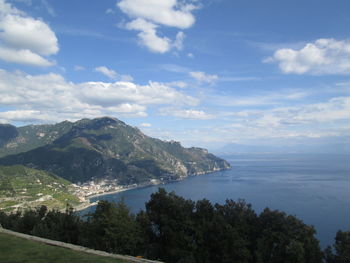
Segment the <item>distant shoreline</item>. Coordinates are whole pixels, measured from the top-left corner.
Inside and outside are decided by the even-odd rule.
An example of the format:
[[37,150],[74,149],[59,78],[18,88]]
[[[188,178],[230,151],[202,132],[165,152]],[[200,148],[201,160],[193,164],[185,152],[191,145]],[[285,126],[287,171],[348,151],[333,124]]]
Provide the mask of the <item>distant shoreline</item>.
[[99,200],[95,201],[96,202],[91,202],[91,199],[97,197],[113,194],[114,194],[130,190],[140,188],[151,186],[164,184],[172,181],[167,181],[169,182],[163,182],[155,184],[156,183],[142,184],[135,186],[127,187],[120,189],[97,194],[91,195],[86,197],[89,201],[91,203],[82,204],[75,207],[74,208],[74,209],[76,212],[81,211],[90,207],[97,205]]
[[96,202],[91,202],[91,199],[97,197],[113,194],[135,189],[147,187],[152,186],[168,184],[169,183],[181,181],[193,176],[196,176],[205,175],[221,171],[230,170],[231,168],[232,167],[228,168],[225,168],[218,170],[208,172],[200,173],[194,175],[190,175],[185,177],[179,178],[175,180],[161,181],[158,183],[152,183],[150,182],[133,186],[127,187],[120,189],[97,194],[94,194],[86,197],[89,201],[91,203],[82,204],[74,207],[74,210],[77,212],[81,211],[93,206],[97,205],[99,200],[94,201]]

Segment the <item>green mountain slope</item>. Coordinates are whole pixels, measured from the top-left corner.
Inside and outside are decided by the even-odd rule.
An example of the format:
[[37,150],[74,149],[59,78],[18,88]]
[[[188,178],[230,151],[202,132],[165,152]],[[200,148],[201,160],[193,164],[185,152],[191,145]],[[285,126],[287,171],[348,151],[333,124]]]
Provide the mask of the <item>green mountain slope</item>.
[[66,121],[53,125],[32,125],[16,128],[15,126],[7,124],[0,124],[0,157],[7,156],[5,155],[15,154],[31,150],[45,145],[51,143],[58,138],[67,132],[73,127],[73,123]]
[[[119,120],[112,118],[105,117],[91,120],[85,119],[73,123],[69,131],[66,124],[64,132],[57,132],[63,134],[55,140],[41,147],[25,152],[0,158],[0,164],[20,164],[52,172],[72,182],[83,182],[105,178],[112,179],[117,179],[119,184],[130,184],[146,182],[152,179],[171,180],[187,176],[205,173],[222,169],[226,169],[230,167],[226,161],[208,153],[205,149],[195,148],[184,148],[177,142],[166,142],[146,136],[138,129],[130,126]],[[60,128],[63,123],[55,125]]]
[[79,203],[79,199],[71,193],[70,187],[71,184],[67,181],[55,175],[42,171],[25,167],[20,165],[14,166],[0,166],[0,209],[13,210],[20,206],[21,208],[28,207],[35,207],[39,205],[45,205],[50,208],[56,208],[60,209],[65,208],[67,203],[75,205]]

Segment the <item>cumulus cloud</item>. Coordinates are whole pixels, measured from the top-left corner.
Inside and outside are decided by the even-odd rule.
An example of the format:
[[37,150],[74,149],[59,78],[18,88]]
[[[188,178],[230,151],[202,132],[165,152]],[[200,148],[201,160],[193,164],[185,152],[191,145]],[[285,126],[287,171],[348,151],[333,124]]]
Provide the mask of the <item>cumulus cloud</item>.
[[130,82],[93,82],[73,83],[65,80],[61,75],[52,73],[41,75],[31,75],[19,71],[11,72],[0,70],[0,105],[11,108],[11,110],[1,112],[0,117],[0,121],[12,122],[10,121],[47,122],[58,121],[67,119],[72,120],[83,118],[91,118],[103,115],[134,117],[143,117],[147,116],[147,107],[151,105],[196,105],[198,100],[190,96],[188,96],[164,84],[155,82],[151,82],[146,85],[140,85]]
[[148,48],[150,51],[158,53],[165,53],[174,48],[178,50],[183,50],[183,42],[185,35],[182,31],[178,32],[174,40],[161,36],[157,31],[160,26],[175,27],[175,28],[186,29],[191,27],[195,22],[195,17],[191,12],[199,7],[193,3],[197,1],[161,0],[163,1],[155,0],[122,0],[117,3],[118,7],[133,20],[125,25],[125,29],[140,31],[138,35],[140,43]]
[[264,62],[273,62],[278,63],[279,67],[284,73],[295,74],[314,74],[318,75],[323,74],[343,74],[347,75],[350,74],[350,40],[323,39],[319,39],[314,42],[306,44],[304,47],[298,50],[287,48],[277,50],[272,57],[267,58]]
[[126,28],[130,30],[136,30],[141,32],[138,35],[140,41],[140,44],[143,45],[149,49],[150,51],[158,53],[164,53],[169,51],[171,47],[171,41],[170,39],[166,37],[162,37],[158,36],[156,31],[157,25],[140,18],[138,18],[126,24]]
[[155,23],[172,27],[181,28],[183,29],[191,27],[195,23],[195,18],[191,12],[198,7],[188,1],[168,0],[123,0],[117,3],[117,5],[122,11],[131,17],[136,18],[141,18],[149,20]]
[[44,67],[53,65],[53,62],[51,62],[47,60],[41,56],[27,49],[16,49],[4,47],[0,46],[0,59],[1,59],[8,62],[14,63],[31,65],[40,66],[44,66]]
[[203,72],[199,71],[194,71],[189,73],[190,76],[198,81],[198,82],[203,83],[207,83],[211,84],[215,83],[218,79],[218,77],[217,75],[213,75],[207,74]]
[[55,54],[59,51],[58,42],[55,34],[46,23],[39,19],[35,19],[26,15],[25,13],[13,7],[4,0],[0,0],[0,59],[10,62],[22,64],[26,64],[38,66],[49,66],[55,64],[44,57]]

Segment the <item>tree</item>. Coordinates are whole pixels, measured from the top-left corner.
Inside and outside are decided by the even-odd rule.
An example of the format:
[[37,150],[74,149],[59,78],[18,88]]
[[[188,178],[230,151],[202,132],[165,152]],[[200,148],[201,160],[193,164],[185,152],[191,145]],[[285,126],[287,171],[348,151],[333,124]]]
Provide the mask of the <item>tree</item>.
[[339,230],[336,235],[335,240],[335,244],[331,247],[332,246],[327,247],[325,251],[324,252],[324,257],[327,263],[346,263],[350,262],[350,231],[346,232],[341,231]]
[[105,201],[99,201],[97,206],[95,212],[90,215],[87,221],[84,225],[82,239],[85,244],[96,249],[103,250],[110,252],[133,255],[137,255],[139,252],[139,248],[142,243],[141,231],[139,226],[136,222],[135,217],[122,201],[116,204]]
[[284,213],[279,211],[272,211],[267,208],[259,215],[259,235],[257,239],[256,262],[267,262],[271,263],[284,262],[296,263],[301,262],[309,263],[322,262],[322,256],[319,245],[319,241],[315,237],[315,232],[314,228],[305,224],[300,220],[292,216],[288,216]]
[[194,208],[194,202],[175,195],[175,193],[167,193],[164,189],[160,188],[157,192],[152,194],[150,201],[146,203],[146,213],[149,221],[146,232],[149,233],[148,239],[151,243],[148,247],[148,256],[152,258],[159,258],[168,262],[195,262],[193,257],[194,245],[194,233],[195,233],[192,219],[192,215]]
[[[61,212],[57,210],[52,210],[46,213],[44,217],[37,223],[31,232],[31,234],[51,239],[60,241],[74,244],[78,244],[79,240],[80,231],[82,222],[79,216],[75,214],[73,208],[68,205],[65,212]],[[43,213],[43,211],[39,210],[38,213]]]

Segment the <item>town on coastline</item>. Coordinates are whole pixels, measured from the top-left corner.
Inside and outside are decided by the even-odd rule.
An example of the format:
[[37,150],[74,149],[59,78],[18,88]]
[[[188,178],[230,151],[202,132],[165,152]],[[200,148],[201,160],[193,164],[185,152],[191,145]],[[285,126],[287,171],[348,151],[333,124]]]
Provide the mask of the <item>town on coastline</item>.
[[[181,176],[177,177],[169,176],[167,178],[163,177],[156,179],[152,179],[148,181],[141,183],[137,184],[123,185],[118,184],[118,180],[114,179],[105,179],[97,181],[90,181],[80,184],[71,184],[71,193],[79,198],[80,204],[74,207],[75,211],[79,211],[89,207],[97,204],[97,202],[90,202],[90,199],[96,197],[104,195],[112,194],[120,192],[137,188],[147,187],[148,186],[166,184],[166,183],[180,181],[188,177],[188,176]],[[213,168],[213,171],[202,172],[198,172],[189,176],[195,176],[207,174],[223,170],[222,168]]]

